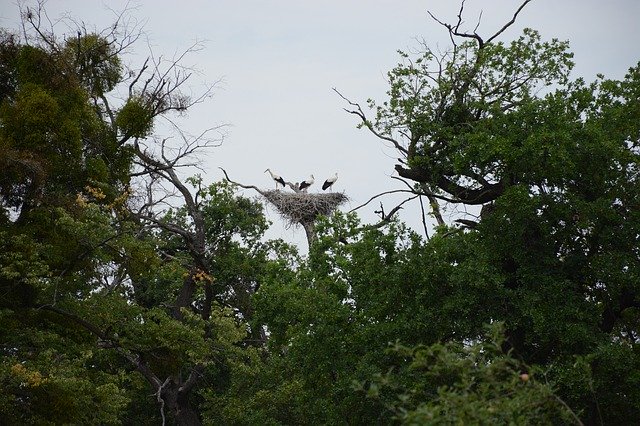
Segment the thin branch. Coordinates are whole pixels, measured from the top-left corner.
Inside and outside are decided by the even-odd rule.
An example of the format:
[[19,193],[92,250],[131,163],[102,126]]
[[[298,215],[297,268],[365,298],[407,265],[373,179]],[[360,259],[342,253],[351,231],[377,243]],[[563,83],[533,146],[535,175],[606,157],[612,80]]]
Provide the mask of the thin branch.
[[132,81],[129,86],[128,93],[129,91],[129,97],[133,96],[134,92],[134,86],[136,85],[140,78],[147,69],[148,67],[149,58],[147,58],[143,64],[143,65],[136,75],[134,79]]
[[[576,425],[580,426],[584,426],[584,424],[572,409],[566,403],[566,402],[556,395],[552,393],[552,397],[566,409],[569,413],[575,422]],[[600,418],[601,424],[605,424],[603,423],[602,422],[602,418]]]
[[441,195],[428,190],[423,187],[420,191],[417,190],[410,184],[405,180],[400,177],[395,176],[391,176],[391,178],[399,181],[405,184],[409,189],[412,193],[426,196],[431,197],[452,203],[459,203],[464,202],[457,198],[452,198]]
[[349,209],[349,213],[356,211],[363,207],[367,206],[370,202],[382,196],[395,193],[407,193],[416,194],[413,192],[414,191],[397,189],[398,190],[392,190],[383,192],[375,195],[370,198],[369,200],[362,204],[350,210]]
[[463,2],[458,16],[460,21],[454,26],[444,22],[435,17],[429,10],[428,13],[432,19],[433,19],[438,23],[448,29],[453,45],[457,46],[453,37],[454,36],[465,38],[469,38],[474,39],[478,42],[478,48],[482,49],[485,43],[483,39],[476,33],[467,33],[459,31],[459,27],[462,23],[461,18],[464,2]]
[[[116,125],[115,114],[114,114],[106,97],[102,92],[99,96],[102,101],[106,112],[109,117],[112,129],[114,130],[116,129]],[[124,142],[121,141],[119,144],[122,145]]]
[[347,98],[343,95],[335,88],[333,88],[333,91],[338,94],[341,98],[354,107],[358,110],[351,110],[344,108],[344,112],[345,111],[351,114],[357,115],[361,120],[363,125],[369,129],[375,136],[381,139],[388,141],[392,143],[396,149],[402,152],[406,155],[408,152],[406,148],[393,138],[389,136],[384,135],[378,132],[367,118],[359,104],[352,101]]
[[[40,0],[37,4],[37,12],[28,7],[26,8],[26,12],[22,13],[23,17],[31,26],[36,32],[40,38],[40,40],[47,44],[51,48],[53,52],[59,52],[59,48],[55,41],[53,33],[49,34],[45,34],[41,28],[42,22],[42,15],[44,12],[46,17],[46,13],[44,10],[44,1]],[[26,29],[25,31],[25,39],[26,37]]]
[[111,340],[110,336],[107,336],[100,328],[95,325],[76,315],[71,313],[52,305],[41,305],[38,309],[50,311],[58,314],[72,320],[72,321],[86,329],[99,338],[103,340]]
[[520,12],[526,5],[532,1],[533,0],[525,0],[516,11],[513,16],[511,20],[508,22],[499,30],[486,41],[486,43],[489,43],[497,37],[502,33],[510,26],[515,23],[517,17]]
[[434,21],[448,29],[453,45],[456,46],[453,36],[465,38],[470,38],[476,40],[478,44],[478,48],[481,49],[487,44],[491,42],[501,34],[516,21],[517,16],[521,11],[531,0],[525,0],[519,7],[514,14],[511,20],[502,27],[485,41],[481,36],[477,34],[477,29],[479,28],[482,12],[474,29],[473,33],[461,32],[460,27],[463,22],[462,20],[462,16],[464,8],[464,0],[463,0],[458,14],[458,22],[454,25],[443,22],[436,17],[429,11],[427,12]]
[[477,33],[477,31],[480,25],[482,17],[483,11],[482,13],[482,9],[479,14],[478,20],[476,25],[474,29],[474,33]]
[[256,191],[260,194],[264,196],[265,196],[264,192],[257,187],[253,185],[245,185],[234,181],[230,179],[226,171],[226,170],[221,167],[217,167],[224,173],[225,177],[226,180],[231,183],[245,189],[252,189]]
[[160,220],[150,215],[141,215],[133,214],[137,217],[142,220],[146,220],[150,222],[167,231],[180,235],[189,241],[194,238],[194,234],[176,225],[166,222]]
[[429,240],[429,236],[428,231],[426,220],[426,215],[423,202],[422,197],[419,197],[419,199],[421,210],[421,219],[426,239]]
[[349,237],[355,235],[364,231],[376,229],[380,228],[390,223],[394,216],[398,211],[402,209],[404,204],[415,199],[419,197],[419,195],[415,195],[404,200],[398,205],[389,211],[389,213],[385,214],[381,205],[381,220],[374,224],[367,225],[360,227],[349,233],[346,237]]

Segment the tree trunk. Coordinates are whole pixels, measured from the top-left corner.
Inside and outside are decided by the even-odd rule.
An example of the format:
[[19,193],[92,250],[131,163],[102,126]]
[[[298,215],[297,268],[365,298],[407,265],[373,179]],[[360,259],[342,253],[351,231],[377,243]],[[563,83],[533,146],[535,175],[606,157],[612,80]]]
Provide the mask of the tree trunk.
[[[179,426],[199,426],[202,424],[197,411],[190,406],[189,399],[189,391],[184,391],[180,383],[176,383],[173,379],[162,389],[162,401],[164,402],[164,406],[172,413],[173,413],[175,424]],[[163,421],[165,415],[163,412]]]
[[196,411],[192,408],[191,408],[188,403],[183,406],[178,406],[175,412],[175,419],[176,425],[183,426],[199,426],[202,424]]
[[300,222],[304,229],[305,230],[309,248],[310,250],[313,243],[314,243],[316,239],[314,222]]

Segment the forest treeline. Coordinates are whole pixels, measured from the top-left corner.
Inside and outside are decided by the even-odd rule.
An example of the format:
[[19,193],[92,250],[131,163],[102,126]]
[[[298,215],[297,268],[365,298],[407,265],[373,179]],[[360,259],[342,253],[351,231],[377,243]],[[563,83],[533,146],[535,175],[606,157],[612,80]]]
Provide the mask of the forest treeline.
[[[401,53],[398,65],[388,72],[389,88],[384,102],[361,104],[342,95],[350,119],[371,134],[372,143],[391,144],[399,158],[393,166],[409,198],[418,197],[438,225],[429,237],[418,234],[387,213],[378,224],[363,224],[355,212],[315,217],[307,256],[283,241],[264,238],[269,225],[260,200],[241,196],[230,181],[211,182],[199,175],[183,178],[195,155],[220,143],[216,127],[193,137],[175,126],[173,139],[157,133],[159,121],[183,114],[210,96],[212,87],[195,97],[187,90],[190,76],[181,56],[165,61],[152,57],[132,67],[126,56],[142,34],[123,15],[101,33],[78,24],[76,32],[58,34],[46,25],[41,2],[34,7],[23,6],[21,31],[0,31],[0,424],[235,424],[239,425],[392,424],[634,424],[640,416],[640,65],[634,65],[620,81],[599,76],[592,82],[569,78],[573,64],[568,42],[543,39],[531,28],[512,41],[502,41],[504,28],[486,36],[435,20],[452,37],[450,49]],[[478,216],[443,217],[442,207],[467,207]]]

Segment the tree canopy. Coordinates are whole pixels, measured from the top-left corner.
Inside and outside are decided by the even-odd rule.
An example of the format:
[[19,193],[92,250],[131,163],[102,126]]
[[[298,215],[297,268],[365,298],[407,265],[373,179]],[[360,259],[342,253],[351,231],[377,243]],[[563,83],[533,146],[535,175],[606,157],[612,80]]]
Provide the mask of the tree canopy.
[[[400,53],[400,63],[389,72],[386,100],[363,106],[342,96],[359,125],[376,139],[391,143],[400,157],[393,167],[412,197],[427,197],[439,226],[425,238],[394,218],[395,208],[377,224],[363,224],[356,213],[311,214],[306,227],[310,244],[307,257],[283,241],[264,238],[269,225],[260,201],[239,194],[230,179],[209,183],[204,175],[183,173],[199,153],[219,143],[214,127],[193,138],[176,127],[178,146],[157,133],[158,120],[184,114],[211,95],[212,86],[196,97],[186,95],[190,74],[177,59],[166,62],[149,59],[135,67],[127,64],[127,52],[141,33],[118,20],[105,31],[59,35],[42,25],[41,7],[23,9],[24,35],[2,30],[0,38],[0,423],[15,424],[520,424],[632,424],[640,415],[640,167],[640,63],[618,81],[599,76],[592,82],[571,79],[572,58],[567,41],[545,41],[531,28],[510,43],[501,41],[505,27],[487,37],[435,19],[451,37],[451,49],[438,53],[425,44],[419,53]],[[445,221],[439,209],[449,205],[465,206],[470,213]]]

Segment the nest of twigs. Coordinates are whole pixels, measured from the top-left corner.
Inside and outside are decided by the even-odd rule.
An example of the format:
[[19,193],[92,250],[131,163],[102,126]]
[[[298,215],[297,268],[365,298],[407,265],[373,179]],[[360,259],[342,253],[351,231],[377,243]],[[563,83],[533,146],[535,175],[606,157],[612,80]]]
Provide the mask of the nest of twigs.
[[281,216],[287,220],[290,224],[299,224],[312,223],[320,215],[328,216],[334,212],[338,206],[349,200],[344,193],[335,192],[331,193],[307,193],[301,192],[295,193],[276,190],[270,191],[263,191],[262,194],[277,210]]

